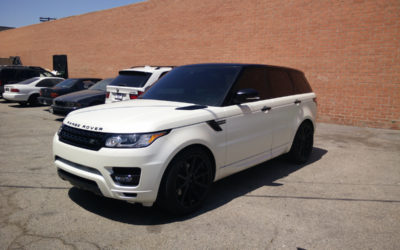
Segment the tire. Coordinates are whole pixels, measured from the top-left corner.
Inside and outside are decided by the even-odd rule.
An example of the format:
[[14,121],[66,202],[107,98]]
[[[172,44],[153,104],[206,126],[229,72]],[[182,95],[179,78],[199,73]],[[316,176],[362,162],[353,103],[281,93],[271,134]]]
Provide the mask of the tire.
[[30,96],[28,100],[29,105],[32,106],[36,106],[40,103],[38,103],[38,99],[36,99],[40,96],[38,95],[34,94]]
[[190,148],[181,152],[173,159],[169,165],[161,183],[158,204],[164,209],[173,214],[180,215],[188,214],[198,209],[204,201],[208,193],[213,182],[214,173],[212,161],[207,153],[200,148]]
[[300,164],[307,162],[311,154],[313,146],[314,136],[314,129],[312,124],[308,121],[306,121],[301,124],[296,133],[293,143],[289,152],[289,156],[291,160],[295,163]]

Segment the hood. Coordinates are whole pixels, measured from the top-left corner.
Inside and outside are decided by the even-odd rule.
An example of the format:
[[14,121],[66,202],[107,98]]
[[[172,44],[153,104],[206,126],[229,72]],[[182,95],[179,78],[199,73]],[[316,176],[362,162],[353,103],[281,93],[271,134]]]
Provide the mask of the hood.
[[101,97],[103,96],[105,100],[105,91],[97,90],[83,90],[81,91],[73,92],[69,94],[64,95],[56,98],[58,101],[71,102],[78,102],[85,99],[90,98]]
[[201,107],[193,109],[176,109],[179,108],[193,106],[193,104],[187,103],[152,100],[140,100],[125,101],[109,104],[95,106],[78,110],[71,113],[65,118],[63,123],[70,126],[88,130],[112,133],[139,133],[160,131],[190,125],[220,118],[218,114],[224,108],[220,107]]

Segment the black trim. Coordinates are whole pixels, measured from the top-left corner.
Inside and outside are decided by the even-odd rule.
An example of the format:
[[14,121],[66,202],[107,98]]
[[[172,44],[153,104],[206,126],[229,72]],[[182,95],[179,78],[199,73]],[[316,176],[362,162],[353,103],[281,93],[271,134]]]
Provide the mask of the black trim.
[[208,121],[207,120],[207,124],[214,130],[218,132],[222,131],[223,129],[219,126],[225,124],[226,122],[226,120],[220,120],[218,121],[212,120]]
[[265,112],[271,110],[271,107],[264,106],[261,110],[263,112]]
[[209,106],[203,105],[192,105],[188,106],[180,107],[176,108],[176,110],[194,110],[207,108]]
[[59,140],[64,143],[75,146],[91,150],[99,151],[105,144],[106,139],[107,135],[106,133],[90,131],[74,128],[66,125],[62,125],[62,127],[59,133]]
[[60,178],[66,181],[68,181],[74,186],[78,188],[92,192],[98,195],[103,196],[96,182],[75,175],[67,172],[61,169],[58,169],[57,172]]

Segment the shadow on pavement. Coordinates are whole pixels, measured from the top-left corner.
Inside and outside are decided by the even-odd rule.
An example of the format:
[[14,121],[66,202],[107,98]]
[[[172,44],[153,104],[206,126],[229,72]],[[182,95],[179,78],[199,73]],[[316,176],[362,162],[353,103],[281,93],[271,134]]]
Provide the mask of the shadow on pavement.
[[62,122],[64,122],[62,121],[66,118],[64,117],[58,117],[60,118],[56,118],[55,121]]
[[71,200],[83,208],[100,216],[116,221],[129,224],[140,225],[158,225],[165,224],[177,221],[183,221],[197,216],[224,205],[234,199],[264,186],[279,186],[284,185],[274,182],[308,165],[321,159],[328,151],[324,149],[314,147],[311,157],[308,163],[300,165],[289,163],[285,156],[282,156],[233,175],[216,182],[211,189],[209,196],[200,210],[187,216],[179,217],[167,214],[155,206],[149,208],[141,206],[140,204],[132,204],[122,201],[99,196],[77,188],[71,188],[68,193]]
[[43,105],[39,104],[27,104],[11,103],[13,104],[8,106],[14,108],[31,108],[40,107],[44,107]]

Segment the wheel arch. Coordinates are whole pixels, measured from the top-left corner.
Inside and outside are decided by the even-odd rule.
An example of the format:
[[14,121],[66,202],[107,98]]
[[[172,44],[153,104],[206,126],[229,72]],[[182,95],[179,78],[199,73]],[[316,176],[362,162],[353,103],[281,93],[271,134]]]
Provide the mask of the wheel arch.
[[296,128],[292,134],[292,135],[289,146],[287,150],[287,152],[289,151],[292,145],[296,134],[298,130],[303,123],[308,123],[312,126],[313,130],[313,133],[315,133],[316,124],[315,123],[312,118],[313,117],[304,117],[301,121],[297,123],[297,127]]
[[201,143],[196,142],[191,144],[183,146],[183,147],[178,149],[168,161],[164,170],[161,176],[161,179],[158,187],[157,198],[158,201],[160,194],[160,190],[163,186],[165,181],[166,181],[166,177],[171,168],[171,164],[170,163],[181,153],[187,150],[190,150],[194,148],[198,148],[204,151],[210,158],[212,162],[213,174],[213,180],[215,180],[216,172],[216,162],[214,154],[213,154],[211,149],[205,145]]
[[194,148],[198,148],[202,150],[207,153],[207,154],[210,158],[212,162],[213,172],[213,178],[215,178],[216,172],[216,161],[214,155],[211,150],[206,145],[199,143],[195,143],[187,145],[186,145],[175,152],[166,165],[166,167],[162,175],[162,181],[167,172],[170,168],[170,164],[174,159],[175,157],[184,151],[189,150]]

